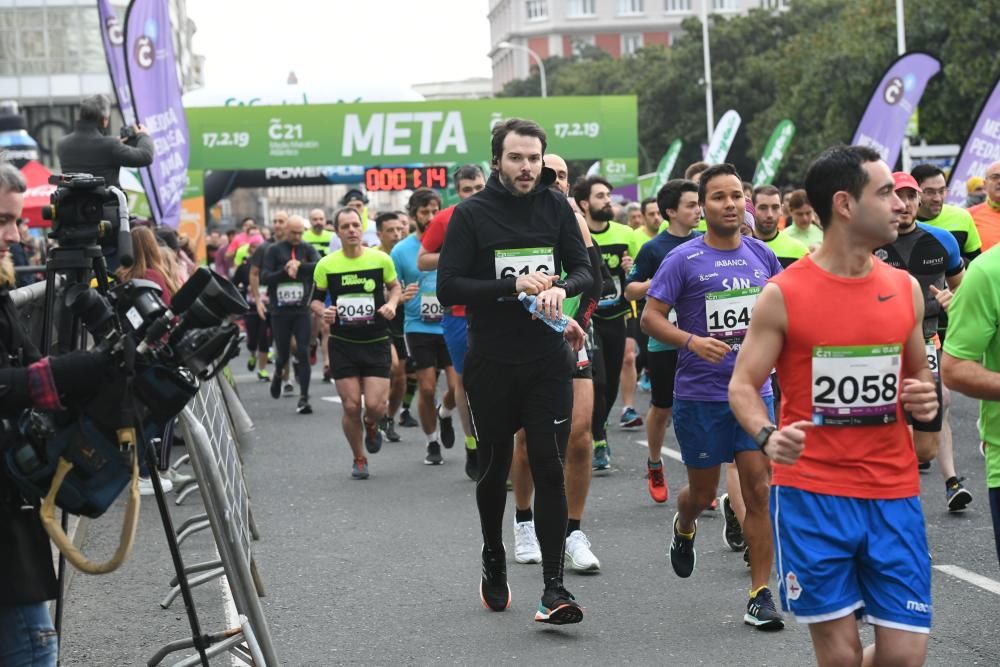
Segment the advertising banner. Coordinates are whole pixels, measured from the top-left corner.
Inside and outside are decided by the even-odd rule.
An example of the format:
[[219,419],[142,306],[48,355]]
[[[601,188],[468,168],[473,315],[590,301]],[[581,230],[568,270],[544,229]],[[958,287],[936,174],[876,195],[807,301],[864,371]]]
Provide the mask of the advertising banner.
[[752,181],[755,188],[762,185],[771,184],[779,169],[795,133],[796,128],[790,119],[785,119],[779,122],[766,145],[761,158],[756,168]]
[[741,117],[735,110],[729,109],[719,120],[712,135],[711,141],[705,155],[705,161],[712,165],[724,163],[741,123]]
[[984,177],[987,167],[994,162],[1000,161],[1000,78],[999,76],[990,94],[985,100],[978,117],[962,148],[951,174],[946,202],[955,205],[961,205],[965,200],[967,180],[973,176]]
[[670,179],[670,175],[675,164],[682,146],[682,141],[676,138],[669,146],[657,167],[654,180],[650,186],[651,194],[646,196],[655,196],[662,186]]

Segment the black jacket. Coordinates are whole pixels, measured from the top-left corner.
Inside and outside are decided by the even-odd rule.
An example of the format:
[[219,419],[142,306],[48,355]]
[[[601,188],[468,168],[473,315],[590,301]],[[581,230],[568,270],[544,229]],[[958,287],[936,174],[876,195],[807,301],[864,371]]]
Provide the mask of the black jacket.
[[[260,272],[260,283],[267,286],[270,312],[301,312],[308,311],[313,288],[313,277],[316,265],[321,257],[312,245],[303,242],[294,247],[287,241],[270,244],[266,251]],[[279,306],[278,288],[281,283],[298,283],[302,285],[302,299],[298,305],[288,306]],[[296,259],[301,262],[295,279],[290,278],[285,270],[285,266],[294,254]],[[254,254],[262,252],[259,247]]]
[[[560,267],[565,271],[566,291],[568,298],[584,292],[592,285],[591,263],[576,218],[565,197],[549,188],[555,176],[551,169],[543,168],[540,183],[527,196],[515,197],[500,182],[496,174],[491,175],[484,190],[458,204],[449,223],[440,257],[437,279],[437,295],[443,305],[466,304],[469,324],[469,352],[502,363],[521,363],[547,357],[565,348],[563,337],[539,320],[533,320],[516,298],[516,274],[538,270],[558,275]],[[506,269],[504,253],[527,254]],[[553,266],[546,265],[551,256]],[[535,259],[527,260],[533,251]]]
[[[57,594],[57,585],[52,566],[50,542],[41,525],[36,508],[21,509],[26,504],[14,486],[2,473],[6,463],[0,459],[0,605],[36,603],[55,598]],[[6,289],[0,291],[0,419],[0,457],[4,457],[7,448],[16,442],[13,430],[20,412],[31,406],[26,367],[40,358],[39,352],[21,329],[16,310]]]
[[82,120],[77,122],[75,131],[61,139],[57,146],[57,152],[63,173],[86,173],[104,178],[106,185],[119,186],[119,172],[121,167],[145,167],[152,164],[155,152],[153,139],[147,134],[138,134],[135,147],[126,144],[116,137],[104,135],[94,123]]

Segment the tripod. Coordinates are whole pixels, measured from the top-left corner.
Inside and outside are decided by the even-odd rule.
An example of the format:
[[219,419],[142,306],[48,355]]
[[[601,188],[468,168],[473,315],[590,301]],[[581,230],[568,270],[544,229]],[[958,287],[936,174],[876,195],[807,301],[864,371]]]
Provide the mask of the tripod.
[[[40,349],[43,356],[47,356],[54,348],[60,354],[84,348],[86,344],[86,333],[78,316],[63,303],[57,308],[56,293],[60,275],[65,278],[64,286],[67,290],[74,285],[90,285],[91,276],[96,278],[97,288],[104,297],[108,295],[108,270],[102,249],[98,244],[80,246],[67,246],[53,249],[46,264],[46,285]],[[144,458],[149,472],[172,560],[177,574],[192,633],[193,642],[203,665],[209,665],[206,650],[213,640],[202,633],[173,524],[157,469],[157,457],[152,443],[145,440],[142,426],[136,418],[132,396],[126,396],[126,411],[132,416],[123,427],[133,427],[137,437],[136,445]],[[54,623],[57,634],[61,634],[64,605],[65,559],[60,550],[58,562],[58,591]],[[64,510],[61,514],[61,524],[64,534],[67,528],[68,515]],[[133,369],[128,368],[130,386]],[[126,363],[130,365],[135,361],[127,358]],[[58,332],[54,341],[53,330]]]

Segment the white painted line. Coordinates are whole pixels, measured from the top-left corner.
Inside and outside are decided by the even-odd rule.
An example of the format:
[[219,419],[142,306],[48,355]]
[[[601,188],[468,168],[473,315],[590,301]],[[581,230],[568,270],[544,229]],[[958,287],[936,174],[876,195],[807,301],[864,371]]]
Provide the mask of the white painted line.
[[320,398],[322,399],[320,400],[337,403],[342,403],[341,397],[337,396],[325,396]]
[[[219,578],[226,619],[226,628],[231,629],[241,627],[240,617],[229,585],[227,576],[224,575]],[[233,667],[242,667],[247,664],[234,654],[230,653],[231,659],[231,663]]]
[[955,565],[944,564],[932,566],[937,570],[972,584],[985,590],[995,594],[1000,595],[1000,582],[990,578],[965,569]]
[[[682,462],[682,457],[679,451],[663,446],[661,449],[661,454],[680,462]],[[637,440],[636,443],[644,448],[648,449],[648,440]]]

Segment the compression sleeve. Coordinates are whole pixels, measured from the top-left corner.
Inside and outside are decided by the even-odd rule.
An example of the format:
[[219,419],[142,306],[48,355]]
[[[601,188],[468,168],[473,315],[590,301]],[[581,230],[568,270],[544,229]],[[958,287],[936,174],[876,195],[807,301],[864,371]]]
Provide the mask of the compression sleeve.
[[587,248],[590,261],[590,268],[591,282],[589,288],[582,293],[579,306],[576,312],[575,319],[585,331],[589,325],[592,314],[596,308],[602,292],[603,285],[600,267],[603,266],[603,260],[596,246],[593,245]]
[[441,249],[437,278],[437,295],[440,303],[445,306],[491,304],[503,297],[511,297],[515,295],[516,285],[516,277],[500,279],[481,279],[469,277],[474,271],[474,264],[477,251],[475,238],[469,221],[463,211],[456,209],[447,230],[444,243]]

